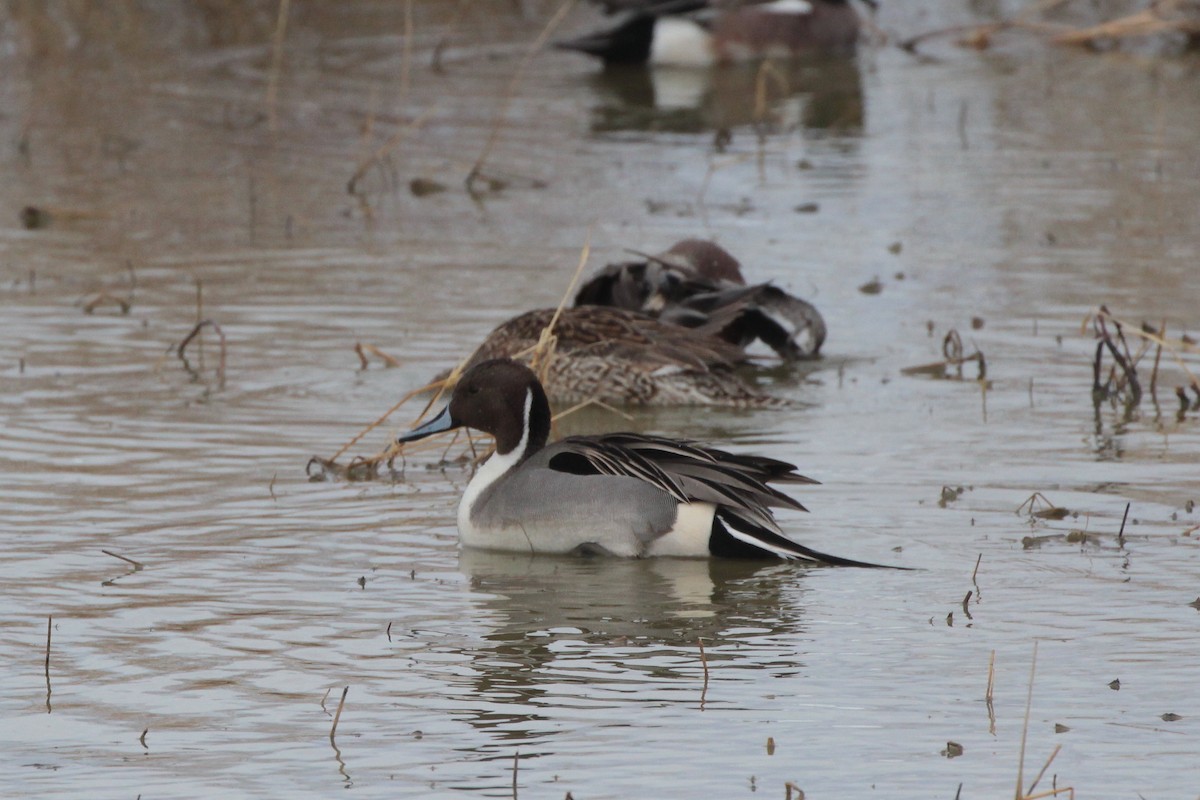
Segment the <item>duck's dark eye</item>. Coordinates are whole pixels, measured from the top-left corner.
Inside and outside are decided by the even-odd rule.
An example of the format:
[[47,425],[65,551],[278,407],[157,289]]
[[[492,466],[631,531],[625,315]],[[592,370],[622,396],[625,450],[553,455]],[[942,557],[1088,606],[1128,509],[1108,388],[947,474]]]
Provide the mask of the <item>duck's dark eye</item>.
[[477,395],[481,391],[481,387],[476,384],[467,386],[467,395]]

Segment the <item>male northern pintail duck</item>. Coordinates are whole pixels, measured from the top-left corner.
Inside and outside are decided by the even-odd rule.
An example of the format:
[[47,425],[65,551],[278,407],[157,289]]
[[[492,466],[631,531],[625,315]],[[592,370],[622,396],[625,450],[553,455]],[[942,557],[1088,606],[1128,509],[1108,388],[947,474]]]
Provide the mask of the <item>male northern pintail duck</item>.
[[[547,371],[545,390],[556,403],[576,403],[592,400],[621,405],[708,405],[755,408],[786,405],[786,401],[768,395],[739,376],[735,370],[746,354],[739,348],[717,337],[709,325],[691,330],[634,311],[598,306],[564,308],[554,323],[555,350]],[[555,309],[539,309],[511,318],[493,330],[469,358],[465,369],[497,357],[528,357],[555,316]]]
[[575,304],[619,307],[653,315],[664,321],[686,327],[703,327],[743,350],[759,339],[787,362],[817,358],[828,329],[815,306],[768,283],[747,286],[737,259],[713,241],[685,238],[660,255],[606,266],[593,275],[576,293]]
[[401,444],[464,425],[494,435],[496,450],[471,479],[458,506],[458,526],[463,546],[508,551],[557,554],[582,553],[634,557],[661,556],[702,557],[708,556],[780,558],[835,565],[873,566],[817,552],[784,537],[770,507],[804,508],[800,503],[772,487],[771,483],[813,484],[817,482],[796,473],[794,465],[762,456],[738,455],[688,442],[633,433],[569,437],[547,446],[552,413],[545,393],[533,371],[512,359],[493,359],[474,366],[463,375],[445,409],[433,419],[396,439]]
[[848,0],[777,0],[773,2],[713,3],[694,0],[648,0],[638,3],[623,3],[628,18],[612,29],[557,43],[558,48],[578,51],[602,59],[605,64],[650,64],[668,66],[700,66],[768,57],[795,57],[806,52],[851,53],[855,48],[859,35],[860,19]]

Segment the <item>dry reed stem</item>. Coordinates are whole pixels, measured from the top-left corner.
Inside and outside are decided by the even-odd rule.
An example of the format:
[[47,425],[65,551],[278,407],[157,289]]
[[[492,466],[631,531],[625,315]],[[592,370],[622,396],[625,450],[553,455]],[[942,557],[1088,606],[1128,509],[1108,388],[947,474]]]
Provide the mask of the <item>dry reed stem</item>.
[[[381,416],[364,428],[331,457],[329,461],[334,462],[367,434],[384,422],[396,411],[413,397],[432,389],[440,389],[449,379],[436,381],[408,392],[396,403]],[[420,421],[420,416],[416,419]]]
[[455,32],[460,24],[466,8],[471,0],[459,0],[453,15],[446,27],[446,32],[434,47],[430,65],[433,71],[439,73],[443,71],[442,62],[442,55],[449,42],[451,34]]
[[972,583],[977,586],[977,581],[976,579],[982,557],[982,553],[980,553],[977,558],[977,559],[972,575]]
[[[1156,352],[1150,382],[1150,393],[1152,398],[1155,398],[1156,392],[1156,385],[1159,368],[1162,352],[1162,345],[1157,345]],[[1157,332],[1160,336],[1165,335],[1166,327],[1166,321],[1165,318]]]
[[272,36],[272,53],[266,95],[266,102],[268,114],[269,129],[272,134],[276,133],[278,129],[277,108],[277,97],[282,58],[283,44],[289,13],[290,0],[280,0],[275,29]]
[[557,339],[553,331],[565,307],[572,296],[590,256],[590,245],[595,226],[594,223],[588,230],[576,270],[550,321],[542,330],[530,358],[530,366],[537,373],[539,380],[545,383],[554,356]]
[[373,355],[381,359],[387,367],[392,368],[400,366],[399,360],[386,353],[376,346],[371,344],[364,344],[360,342],[356,342],[354,349],[360,360],[361,368],[365,370],[369,365],[367,354]]
[[782,96],[787,96],[789,92],[788,82],[786,78],[770,59],[763,61],[756,72],[755,83],[755,97],[753,117],[756,123],[762,123],[766,118],[769,112],[768,79],[772,80],[778,88]]
[[[556,353],[557,338],[553,331],[563,311],[572,297],[590,257],[590,243],[594,225],[588,231],[575,272],[550,321],[541,331],[537,342],[512,356],[515,360],[530,356],[530,365],[544,384]],[[446,377],[408,392],[381,416],[364,428],[328,459],[310,459],[327,468],[336,464],[337,460],[369,433],[385,421],[402,406],[415,396],[431,390],[437,390],[409,427],[417,425],[448,391],[456,385],[471,357],[461,360]],[[373,466],[386,461],[401,453],[417,452],[431,447],[437,435],[428,439],[401,445],[393,443],[375,455],[355,461],[352,466]],[[631,416],[596,398],[591,398],[555,415],[551,421],[556,421],[589,405],[599,406],[630,420]],[[356,351],[364,362],[360,348],[387,358],[382,352],[370,345],[356,345]],[[468,440],[474,453],[474,443],[468,433]]]
[[1170,31],[1175,31],[1192,34],[1200,32],[1200,23],[1187,18],[1175,19],[1168,19],[1162,16],[1161,10],[1170,11],[1178,6],[1178,2],[1154,2],[1151,7],[1138,12],[1095,25],[1062,33],[1054,37],[1053,41],[1060,44],[1077,45],[1091,44],[1098,39],[1112,38],[1143,37]]
[[992,650],[989,659],[987,686],[985,692],[985,704],[988,715],[989,723],[989,733],[994,736],[995,732],[996,719],[994,705],[994,682],[995,672],[994,668],[995,664],[995,650]]
[[598,407],[617,415],[628,421],[634,421],[634,416],[596,398],[593,398],[580,402],[568,408],[553,415],[552,422],[556,422],[587,407]]
[[1020,800],[1041,800],[1042,798],[1055,797],[1061,794],[1067,794],[1070,800],[1074,800],[1075,796],[1074,787],[1063,787],[1050,790],[1034,795],[1028,795]]
[[1016,28],[1028,30],[1036,33],[1057,34],[1063,33],[1065,26],[1048,24],[1033,20],[1032,17],[1046,13],[1056,7],[1065,4],[1071,0],[1037,0],[1013,16],[994,23],[961,25],[952,26],[923,33],[898,43],[899,48],[915,53],[917,45],[928,39],[957,34],[967,34],[963,42],[973,46],[986,45],[992,35],[1001,31]]
[[1032,793],[1061,749],[1062,745],[1058,744],[1054,749],[1049,757],[1033,781],[1026,793],[1026,798]]
[[1183,360],[1181,354],[1200,354],[1200,346],[1183,339],[1169,339],[1159,334],[1143,330],[1140,326],[1135,326],[1121,320],[1106,309],[1102,308],[1085,318],[1083,325],[1085,330],[1089,321],[1093,318],[1110,321],[1121,328],[1123,332],[1165,348],[1172,356],[1178,365],[1190,378],[1192,385],[1200,385],[1200,381],[1191,371]]
[[126,557],[105,549],[101,549],[102,553],[126,562],[132,565],[136,571],[140,571],[144,568],[143,564],[135,560]]
[[474,183],[481,175],[483,168],[495,145],[513,99],[526,71],[533,59],[543,48],[545,44],[573,7],[576,0],[565,0],[544,27],[542,31],[530,47],[509,82],[487,139],[477,159],[465,180],[465,185],[468,193],[472,193]]
[[405,0],[404,9],[404,42],[401,57],[400,85],[399,89],[401,99],[407,98],[410,86],[412,38],[414,28],[413,7],[413,0]]
[[518,781],[519,759],[519,750],[514,751],[513,762],[512,793],[513,800],[517,800],[518,796]]
[[1031,710],[1033,690],[1037,656],[1038,642],[1034,639],[1034,643],[1024,721],[1021,738],[1019,762],[1015,800],[1021,800],[1025,797],[1023,772],[1029,721]]
[[48,615],[47,624],[45,659],[45,670],[47,678],[49,682],[49,673],[52,631],[52,615]]
[[349,686],[347,685],[344,689],[337,709],[334,717],[329,736],[332,745],[336,748],[335,739],[336,732],[344,706],[348,692]]
[[382,160],[404,140],[405,136],[423,126],[433,115],[436,109],[430,108],[423,112],[410,122],[396,131],[393,135],[371,154],[366,158],[361,160],[347,183],[347,192],[352,195],[357,194],[357,184],[371,167]]

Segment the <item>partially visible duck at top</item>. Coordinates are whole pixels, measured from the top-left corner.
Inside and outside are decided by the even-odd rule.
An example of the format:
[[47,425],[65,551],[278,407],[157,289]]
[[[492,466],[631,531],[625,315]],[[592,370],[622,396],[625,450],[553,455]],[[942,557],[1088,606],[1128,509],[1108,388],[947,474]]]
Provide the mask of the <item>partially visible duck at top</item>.
[[569,437],[548,445],[552,417],[546,395],[532,370],[508,358],[479,362],[462,376],[442,413],[397,439],[400,444],[463,426],[494,435],[496,451],[475,473],[463,494],[458,511],[459,540],[467,547],[531,553],[607,555],[625,557],[651,556],[773,558],[834,565],[874,566],[818,552],[785,537],[770,508],[806,509],[770,483],[812,484],[816,482],[797,473],[793,464],[761,456],[735,454],[685,441],[634,433]]
[[607,65],[632,64],[697,67],[769,57],[793,58],[809,52],[848,54],[855,50],[860,31],[860,18],[848,0],[775,0],[771,2],[715,3],[692,0],[648,0],[640,3],[623,3],[618,5],[628,9],[626,19],[611,29],[556,43],[559,48],[581,52],[599,58]]
[[546,376],[545,390],[555,403],[576,403],[594,400],[617,405],[663,406],[668,405],[701,405],[746,408],[778,407],[788,403],[763,391],[741,377],[735,369],[747,357],[739,347],[716,335],[718,322],[689,329],[653,318],[636,310],[591,305],[562,309],[555,320],[556,309],[539,309],[521,314],[498,325],[471,355],[464,369],[501,357],[528,359],[550,322],[556,343]]
[[747,286],[737,259],[713,241],[685,238],[660,255],[606,266],[593,275],[576,293],[575,306],[610,306],[642,312],[672,324],[692,328],[704,328],[743,350],[760,340],[786,362],[816,359],[828,332],[822,316],[813,305],[766,282]]

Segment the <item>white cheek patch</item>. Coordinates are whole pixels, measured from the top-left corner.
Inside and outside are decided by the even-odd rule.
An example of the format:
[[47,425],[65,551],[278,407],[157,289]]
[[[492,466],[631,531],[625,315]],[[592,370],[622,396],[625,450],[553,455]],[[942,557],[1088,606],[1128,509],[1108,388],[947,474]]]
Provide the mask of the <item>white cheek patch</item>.
[[655,23],[649,63],[667,66],[685,66],[694,67],[711,65],[714,60],[711,36],[705,29],[693,21],[672,17],[659,17]]
[[771,13],[800,14],[810,14],[814,11],[812,4],[806,0],[775,0],[775,2],[767,3],[759,6],[755,9]]

